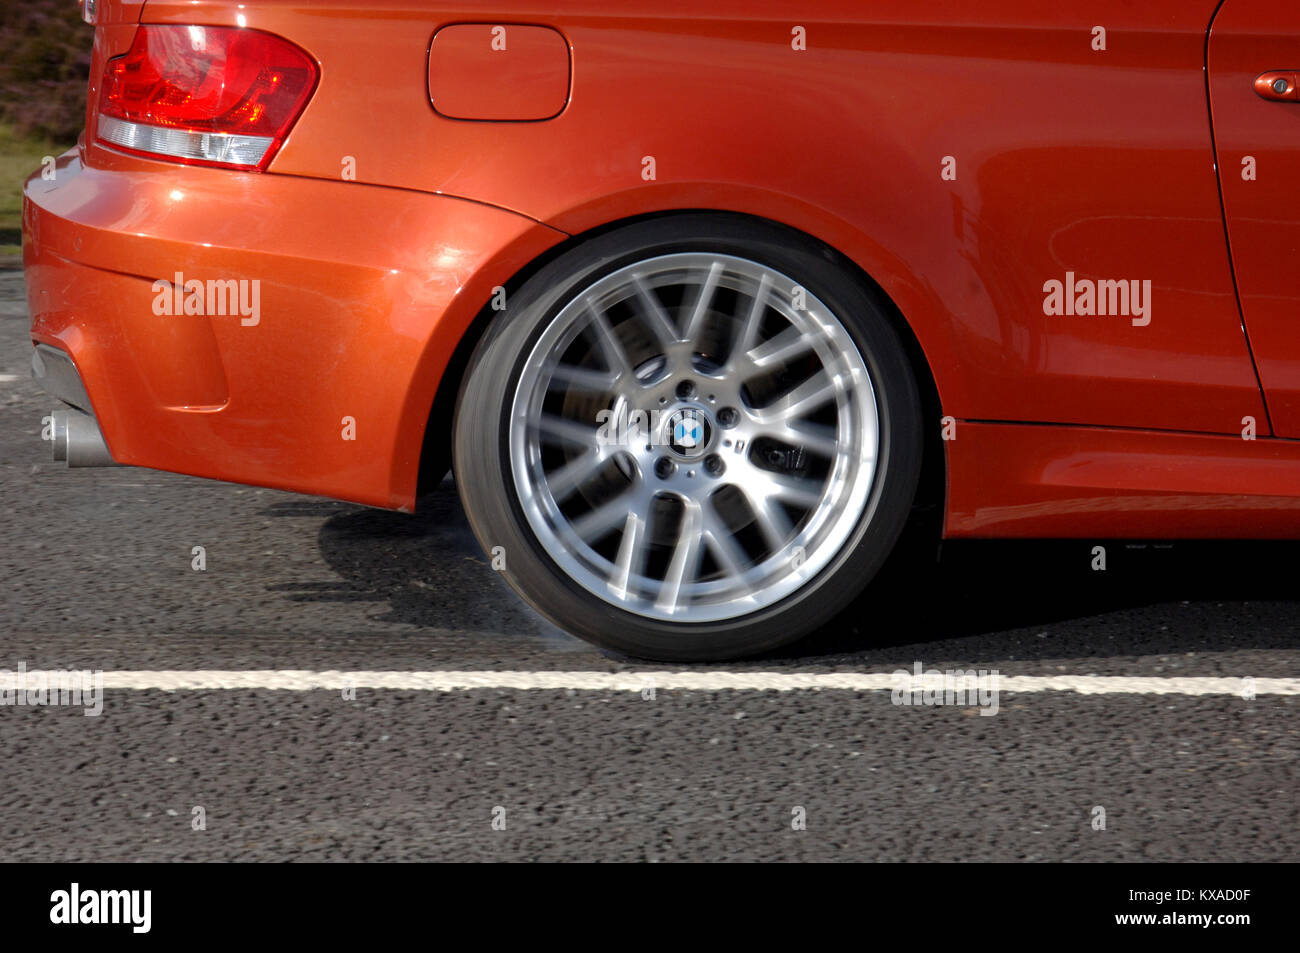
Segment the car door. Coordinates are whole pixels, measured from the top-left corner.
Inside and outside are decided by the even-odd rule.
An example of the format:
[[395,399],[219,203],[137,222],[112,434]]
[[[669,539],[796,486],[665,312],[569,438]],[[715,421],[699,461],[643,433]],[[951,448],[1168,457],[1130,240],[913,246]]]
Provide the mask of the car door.
[[1259,0],[1226,0],[1212,23],[1208,47],[1208,73],[1212,119],[1230,251],[1247,335],[1256,361],[1275,435],[1300,439],[1300,241],[1300,59],[1300,7]]

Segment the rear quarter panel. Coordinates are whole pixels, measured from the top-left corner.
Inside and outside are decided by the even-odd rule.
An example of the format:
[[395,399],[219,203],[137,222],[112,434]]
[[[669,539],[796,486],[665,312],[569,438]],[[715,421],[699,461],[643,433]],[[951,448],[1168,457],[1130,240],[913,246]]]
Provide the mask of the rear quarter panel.
[[[143,15],[148,22],[243,23],[290,37],[321,60],[321,87],[271,168],[276,173],[336,178],[349,160],[359,181],[454,195],[503,206],[573,234],[632,215],[686,208],[730,209],[795,225],[852,257],[891,297],[915,332],[936,378],[944,412],[964,419],[1047,422],[1236,433],[1244,416],[1266,419],[1236,307],[1221,221],[1203,76],[1205,34],[1217,0],[1183,0],[1146,4],[1107,0],[1069,11],[1031,0],[982,3],[847,2],[541,2],[510,0],[499,5],[446,5],[410,0],[287,2],[151,2]],[[434,113],[426,95],[427,49],[437,27],[456,22],[544,24],[564,33],[573,55],[571,102],[557,118],[537,123],[449,120]],[[1045,316],[1043,283],[1068,273],[1084,278],[1152,281],[1151,322],[1138,328],[1125,317]],[[945,156],[955,161],[956,179],[942,178]]]

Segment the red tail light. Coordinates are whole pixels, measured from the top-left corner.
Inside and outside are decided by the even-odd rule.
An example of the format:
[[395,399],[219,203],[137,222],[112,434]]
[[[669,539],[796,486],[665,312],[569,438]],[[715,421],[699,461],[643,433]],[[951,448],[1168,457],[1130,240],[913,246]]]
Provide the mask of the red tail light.
[[226,27],[141,25],[128,52],[107,62],[100,100],[96,138],[110,146],[132,152],[190,163],[264,171],[309,99],[318,78],[318,68],[309,55],[283,38],[254,30]]

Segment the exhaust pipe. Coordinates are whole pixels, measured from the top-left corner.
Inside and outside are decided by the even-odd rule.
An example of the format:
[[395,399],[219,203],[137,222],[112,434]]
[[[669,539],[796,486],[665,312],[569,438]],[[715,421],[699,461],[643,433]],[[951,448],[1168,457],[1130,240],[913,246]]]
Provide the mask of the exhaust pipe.
[[55,411],[51,416],[53,439],[53,460],[65,461],[69,467],[94,467],[117,466],[109,451],[94,416],[75,410]]

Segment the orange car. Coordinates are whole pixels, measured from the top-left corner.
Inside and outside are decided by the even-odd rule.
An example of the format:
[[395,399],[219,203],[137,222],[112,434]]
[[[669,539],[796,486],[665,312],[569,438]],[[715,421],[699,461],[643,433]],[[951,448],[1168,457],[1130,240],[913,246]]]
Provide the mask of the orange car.
[[1300,271],[1296,267],[1300,169],[1299,14],[1262,0],[1099,0],[1078,13],[1033,0],[770,3],[627,0],[611,9],[565,1],[508,0],[485,14],[423,0],[84,0],[95,38],[85,135],[77,146],[25,185],[25,257],[37,377],[71,408],[55,416],[55,455],[74,465],[125,463],[405,509],[452,467],[471,522],[494,567],[537,609],[573,633],[632,655],[683,660],[744,656],[792,641],[839,613],[877,572],[917,507],[941,511],[947,537],[1256,537],[1300,535]]

